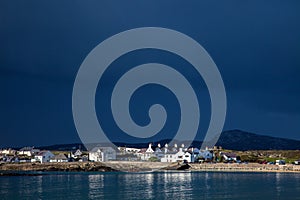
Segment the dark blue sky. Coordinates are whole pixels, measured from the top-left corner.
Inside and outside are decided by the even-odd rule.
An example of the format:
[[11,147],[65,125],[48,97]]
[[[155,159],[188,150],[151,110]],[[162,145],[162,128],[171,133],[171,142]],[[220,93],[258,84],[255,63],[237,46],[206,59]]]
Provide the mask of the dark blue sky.
[[[72,89],[76,74],[83,60],[92,49],[102,41],[115,34],[133,28],[149,26],[170,28],[186,34],[198,41],[208,52],[216,63],[223,78],[226,89],[228,101],[227,114],[224,130],[239,129],[271,136],[300,139],[300,9],[300,2],[296,0],[281,1],[277,0],[263,1],[259,0],[251,1],[190,1],[189,3],[181,1],[131,1],[127,4],[123,1],[50,1],[25,1],[13,2],[8,0],[0,2],[0,90],[1,94],[0,103],[0,146],[44,145],[49,144],[79,142],[72,116]],[[144,60],[147,55],[141,55],[138,59]],[[154,58],[160,60],[159,56]]]

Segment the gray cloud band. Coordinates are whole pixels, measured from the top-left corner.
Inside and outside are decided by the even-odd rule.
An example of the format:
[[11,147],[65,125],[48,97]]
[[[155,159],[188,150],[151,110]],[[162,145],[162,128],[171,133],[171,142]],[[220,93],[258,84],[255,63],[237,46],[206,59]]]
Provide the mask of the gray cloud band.
[[[106,135],[112,133],[104,133],[98,121],[95,108],[95,96],[98,83],[104,72],[114,60],[126,53],[139,49],[150,48],[163,50],[171,52],[180,56],[189,62],[201,75],[207,86],[211,101],[211,116],[210,123],[201,148],[214,146],[216,143],[222,131],[225,120],[226,112],[226,97],[225,88],[220,74],[217,67],[209,55],[201,45],[191,38],[179,32],[165,28],[153,27],[144,27],[125,31],[117,34],[107,39],[94,48],[85,59],[80,67],[73,87],[72,106],[73,116],[76,128],[82,143],[89,149],[92,147],[88,144],[104,143],[114,146]],[[148,63],[136,67],[124,74],[117,83],[113,90],[111,102],[111,107],[114,119],[119,127],[126,133],[135,137],[146,138],[154,135],[162,129],[166,121],[167,115],[165,109],[160,105],[156,104],[152,106],[149,111],[149,116],[151,121],[146,127],[140,127],[131,119],[129,111],[129,100],[134,91],[145,84],[152,83],[160,84],[171,90],[177,98],[180,105],[181,117],[179,128],[173,140],[183,140],[192,142],[196,136],[200,120],[200,109],[196,95],[191,86],[184,76],[174,69],[168,66],[156,63]]]

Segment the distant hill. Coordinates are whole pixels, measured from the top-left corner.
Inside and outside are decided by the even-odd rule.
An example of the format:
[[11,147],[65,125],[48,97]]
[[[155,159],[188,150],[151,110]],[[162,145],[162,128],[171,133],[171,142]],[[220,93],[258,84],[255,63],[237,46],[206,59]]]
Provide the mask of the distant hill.
[[84,151],[86,151],[86,150],[85,146],[81,143],[75,143],[71,144],[58,144],[54,145],[44,146],[35,147],[35,148],[43,150],[46,149],[44,150],[59,151],[71,151],[75,150],[80,149]]
[[221,146],[226,149],[239,150],[295,150],[300,149],[300,141],[296,140],[281,138],[255,134],[239,130],[232,130],[230,131],[224,131],[221,135],[217,143],[217,145]]
[[[296,140],[260,135],[239,130],[231,130],[229,131],[223,131],[216,145],[221,146],[225,149],[238,150],[244,151],[247,150],[300,150],[300,141]],[[83,144],[78,143],[74,144],[66,144],[46,146],[36,147],[42,149],[54,150],[67,151],[73,150],[79,148],[86,150]],[[148,147],[148,143],[131,144],[116,142],[115,145],[118,146],[123,146],[139,148],[144,148]],[[155,146],[159,143],[162,145],[171,141],[170,139],[165,139],[167,140],[163,140],[155,142],[154,145]],[[192,144],[193,147],[200,147],[202,142],[200,141],[194,141]],[[178,144],[182,144],[179,141]]]

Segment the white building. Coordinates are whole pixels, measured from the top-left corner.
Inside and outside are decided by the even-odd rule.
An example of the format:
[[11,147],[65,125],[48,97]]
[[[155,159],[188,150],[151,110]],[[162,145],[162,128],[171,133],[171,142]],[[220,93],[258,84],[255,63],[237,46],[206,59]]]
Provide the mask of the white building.
[[111,147],[94,147],[89,153],[89,160],[92,161],[99,162],[103,162],[111,160],[116,160],[116,150],[115,150]]
[[119,150],[121,154],[135,154],[139,152],[141,150],[137,148],[123,147],[118,147],[118,151]]
[[41,151],[38,149],[34,149],[34,147],[24,147],[22,148],[18,151],[18,155],[24,155],[29,156],[29,157],[39,153]]
[[178,152],[173,152],[169,151],[169,152],[164,153],[163,157],[161,158],[161,162],[176,162],[177,160],[176,153]]
[[157,157],[159,161],[160,160],[162,160],[160,159],[164,157],[164,153],[161,149],[161,145],[159,143],[158,145],[154,152],[155,157]]
[[214,157],[213,151],[206,150],[202,150],[200,151],[199,152],[198,157],[204,159],[206,161],[212,161]]
[[75,159],[80,158],[81,158],[82,154],[82,151],[80,149],[76,149],[78,150],[72,151],[71,152],[69,156],[70,157]]
[[148,161],[151,157],[155,157],[154,150],[152,149],[152,145],[150,142],[149,145],[145,152],[141,152],[140,154],[141,158],[141,160]]
[[234,153],[228,152],[220,152],[220,155],[223,157],[224,161],[229,161],[227,162],[235,161],[235,162],[241,159]]
[[7,155],[15,155],[16,151],[16,150],[9,148],[10,149],[6,149],[0,150],[0,154]]
[[30,161],[33,162],[42,162],[40,163],[50,162],[50,160],[53,156],[54,158],[54,154],[53,154],[49,151],[41,151],[36,155],[33,157],[35,158]]
[[55,157],[50,158],[50,162],[68,162],[68,158],[62,153],[59,154],[54,156]]
[[166,152],[162,158],[161,157],[161,162],[178,162],[183,161],[192,162],[192,154],[186,151],[183,151],[182,147],[181,149],[180,147],[178,152],[172,151]]

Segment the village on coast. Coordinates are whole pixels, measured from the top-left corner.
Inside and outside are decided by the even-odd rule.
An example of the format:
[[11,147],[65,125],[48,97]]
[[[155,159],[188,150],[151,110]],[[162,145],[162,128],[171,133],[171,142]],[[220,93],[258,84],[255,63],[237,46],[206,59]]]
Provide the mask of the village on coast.
[[[150,162],[173,163],[227,163],[248,164],[251,160],[228,150],[224,150],[219,146],[215,146],[212,148],[207,148],[203,149],[192,147],[187,147],[183,144],[178,145],[178,144],[171,145],[165,144],[164,145],[158,144],[154,146],[152,143],[149,143],[148,148],[117,147],[105,146],[97,146],[88,151],[82,150],[81,146],[70,151],[58,151],[42,150],[32,147],[25,147],[18,149],[7,148],[5,149],[0,149],[0,163],[51,163],[74,162],[107,162],[116,161],[123,162],[121,161],[132,162]],[[273,157],[272,161],[264,160],[260,160],[259,164],[280,165],[285,165],[286,161],[279,158],[282,155],[276,155],[272,154],[268,155],[269,158]],[[291,164],[296,165],[300,165],[300,160],[294,160]]]

